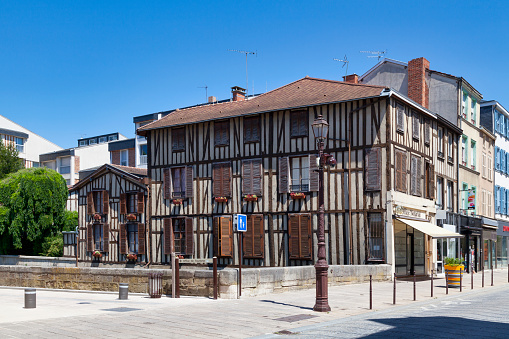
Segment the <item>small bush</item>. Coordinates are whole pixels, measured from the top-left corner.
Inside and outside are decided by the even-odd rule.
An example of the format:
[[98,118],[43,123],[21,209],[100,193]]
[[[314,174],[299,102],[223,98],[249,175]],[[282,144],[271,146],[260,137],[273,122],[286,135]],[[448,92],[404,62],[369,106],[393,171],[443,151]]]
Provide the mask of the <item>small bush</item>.
[[42,253],[39,254],[42,256],[57,257],[61,257],[63,254],[63,236],[60,234],[57,235],[44,238],[44,242],[42,244]]
[[450,257],[446,257],[444,260],[446,265],[454,266],[458,266],[461,265],[462,262],[461,259],[457,258]]

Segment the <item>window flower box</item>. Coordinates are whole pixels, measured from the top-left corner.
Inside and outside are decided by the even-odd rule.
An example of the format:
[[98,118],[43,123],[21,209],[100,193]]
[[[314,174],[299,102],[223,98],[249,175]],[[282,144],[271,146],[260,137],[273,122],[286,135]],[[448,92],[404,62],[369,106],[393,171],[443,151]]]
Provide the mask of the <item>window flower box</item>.
[[96,220],[101,220],[102,218],[103,217],[99,214],[97,213],[93,215],[93,219]]
[[244,195],[243,198],[244,201],[257,201],[258,199],[257,195],[251,194],[247,194],[249,195]]
[[226,197],[216,197],[214,198],[215,202],[227,202],[228,200],[228,198]]
[[127,220],[132,221],[136,220],[137,218],[136,214],[130,213],[132,214],[127,214],[126,217]]
[[476,166],[475,165],[471,165],[471,167],[474,171],[476,168]]
[[172,199],[172,203],[176,205],[182,205],[183,203],[183,199],[179,198],[174,198],[176,199]]
[[467,165],[466,161],[462,161],[462,165],[465,166]]
[[137,255],[135,254],[128,254],[126,257],[128,261],[136,261],[137,259]]
[[304,199],[305,197],[305,193],[299,192],[294,192],[290,193],[290,195],[291,199],[295,200],[300,199]]
[[96,250],[96,251],[93,252],[92,255],[94,258],[100,258],[102,257],[102,253],[101,252]]

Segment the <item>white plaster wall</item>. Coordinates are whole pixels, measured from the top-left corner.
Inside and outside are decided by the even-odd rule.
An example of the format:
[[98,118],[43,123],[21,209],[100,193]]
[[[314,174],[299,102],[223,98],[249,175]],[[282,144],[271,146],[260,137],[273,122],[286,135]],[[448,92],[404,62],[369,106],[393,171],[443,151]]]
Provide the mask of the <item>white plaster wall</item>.
[[94,167],[100,166],[105,164],[110,163],[110,155],[108,149],[108,143],[94,145],[75,148],[75,156],[80,156],[80,171]]
[[[509,176],[506,175],[494,170],[495,174],[495,185],[497,185],[509,189]],[[507,152],[509,152],[509,142],[506,138],[501,136],[497,133],[496,134],[497,138],[495,142],[495,146],[500,148],[506,151]],[[495,216],[496,219],[504,220],[509,221],[509,217],[506,216],[501,214],[496,213]],[[493,165],[493,168],[495,168],[495,165]]]

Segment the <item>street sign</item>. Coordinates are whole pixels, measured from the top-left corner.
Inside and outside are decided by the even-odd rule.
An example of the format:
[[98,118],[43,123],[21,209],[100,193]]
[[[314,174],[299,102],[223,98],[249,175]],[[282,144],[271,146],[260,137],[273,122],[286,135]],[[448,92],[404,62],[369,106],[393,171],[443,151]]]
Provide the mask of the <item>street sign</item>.
[[235,228],[237,232],[246,232],[247,230],[247,216],[242,214],[235,214],[234,217],[233,223]]

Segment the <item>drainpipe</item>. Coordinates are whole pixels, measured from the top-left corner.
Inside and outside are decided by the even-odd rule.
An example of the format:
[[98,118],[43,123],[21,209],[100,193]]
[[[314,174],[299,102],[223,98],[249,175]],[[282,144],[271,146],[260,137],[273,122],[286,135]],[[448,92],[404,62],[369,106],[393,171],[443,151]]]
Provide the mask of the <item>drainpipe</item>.
[[76,267],[78,267],[78,257],[79,241],[79,226],[76,226],[76,231],[75,229],[76,235],[76,243],[75,247],[76,261]]

